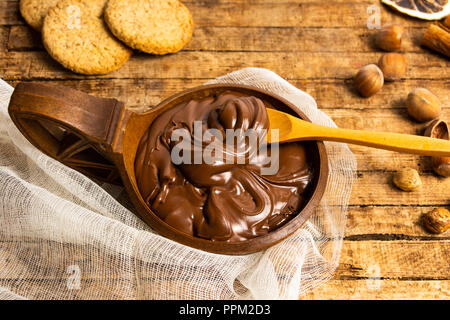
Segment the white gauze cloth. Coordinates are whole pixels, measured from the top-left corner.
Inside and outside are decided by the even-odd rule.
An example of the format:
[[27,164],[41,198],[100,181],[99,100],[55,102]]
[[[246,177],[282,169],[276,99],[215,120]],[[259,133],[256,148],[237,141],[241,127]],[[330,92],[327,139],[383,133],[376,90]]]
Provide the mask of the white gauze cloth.
[[[264,251],[244,256],[217,255],[190,248],[167,239],[154,232],[135,215],[123,188],[105,184],[99,185],[83,175],[46,156],[30,144],[17,129],[9,117],[7,110],[13,88],[0,80],[0,255],[0,299],[264,299],[297,299],[329,279],[338,265],[344,232],[347,206],[355,177],[356,163],[354,156],[345,144],[326,143],[330,170],[327,189],[320,205],[305,225],[284,241]],[[303,111],[313,122],[328,126],[335,126],[332,120],[318,108],[312,97],[296,88],[269,70],[253,68],[247,68],[216,79],[208,83],[237,83],[255,86],[282,96]]]

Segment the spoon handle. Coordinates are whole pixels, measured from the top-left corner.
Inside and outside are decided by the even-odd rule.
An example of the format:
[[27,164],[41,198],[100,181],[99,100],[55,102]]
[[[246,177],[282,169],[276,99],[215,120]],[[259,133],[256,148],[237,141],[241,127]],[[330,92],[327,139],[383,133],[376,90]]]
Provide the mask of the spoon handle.
[[[450,157],[450,141],[446,140],[412,135],[384,132],[332,128],[310,123],[307,126],[303,121],[298,127],[299,132],[298,137],[302,136],[301,140],[316,140],[340,142],[400,152],[420,155],[431,156]],[[294,125],[293,131],[297,130]]]
[[11,98],[8,110],[12,120],[25,137],[37,148],[51,157],[72,168],[96,179],[112,183],[118,183],[119,173],[112,160],[115,153],[114,148],[126,110],[123,103],[116,100],[94,97],[79,91],[68,88],[39,83],[20,83],[16,87]]

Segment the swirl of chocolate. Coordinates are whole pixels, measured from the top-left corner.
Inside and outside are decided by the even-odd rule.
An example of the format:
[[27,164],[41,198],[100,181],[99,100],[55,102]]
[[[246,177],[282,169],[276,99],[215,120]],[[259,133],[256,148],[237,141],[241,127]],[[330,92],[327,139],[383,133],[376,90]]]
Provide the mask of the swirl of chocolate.
[[[305,148],[300,142],[279,145],[279,171],[272,175],[261,175],[261,169],[270,165],[271,146],[266,154],[260,152],[245,136],[245,132],[254,131],[261,139],[269,127],[266,109],[270,105],[255,97],[248,97],[236,92],[226,92],[218,96],[182,103],[163,113],[154,121],[141,140],[136,154],[135,169],[138,186],[142,196],[150,208],[164,221],[173,227],[190,235],[216,241],[241,241],[264,235],[282,225],[294,216],[301,209],[304,199],[303,195],[313,176]],[[174,164],[171,157],[172,151],[180,142],[172,139],[174,131],[178,129],[184,129],[190,138],[191,159],[195,159],[197,151],[206,152],[211,144],[215,144],[210,162],[203,159],[199,162]],[[206,137],[195,135],[199,125],[203,132],[211,132],[209,141],[204,141]],[[230,132],[235,133],[232,145],[227,138]]]

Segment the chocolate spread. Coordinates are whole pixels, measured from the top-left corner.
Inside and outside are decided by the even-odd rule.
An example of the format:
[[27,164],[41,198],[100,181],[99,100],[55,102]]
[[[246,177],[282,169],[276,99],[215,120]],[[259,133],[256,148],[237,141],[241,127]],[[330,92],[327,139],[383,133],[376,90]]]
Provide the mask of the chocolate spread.
[[[301,143],[291,143],[281,144],[278,149],[279,154],[278,171],[270,175],[262,175],[260,169],[268,166],[268,160],[274,147],[269,145],[266,156],[252,152],[248,146],[248,141],[243,145],[227,148],[225,139],[216,142],[223,144],[226,155],[236,158],[244,155],[245,162],[232,163],[216,159],[211,162],[195,161],[194,151],[191,156],[192,164],[186,163],[175,164],[171,156],[173,149],[177,144],[172,135],[175,129],[182,129],[189,133],[194,144],[195,121],[201,121],[202,130],[214,129],[226,136],[226,129],[240,129],[244,132],[251,129],[261,133],[270,126],[265,107],[270,107],[267,102],[235,92],[228,91],[219,95],[182,103],[161,114],[151,125],[141,140],[137,152],[135,166],[137,184],[143,198],[148,205],[161,219],[174,228],[193,236],[218,241],[238,242],[266,234],[282,225],[298,213],[304,204],[305,192],[312,179],[313,174],[305,145]],[[206,143],[196,144],[197,148],[206,149]]]

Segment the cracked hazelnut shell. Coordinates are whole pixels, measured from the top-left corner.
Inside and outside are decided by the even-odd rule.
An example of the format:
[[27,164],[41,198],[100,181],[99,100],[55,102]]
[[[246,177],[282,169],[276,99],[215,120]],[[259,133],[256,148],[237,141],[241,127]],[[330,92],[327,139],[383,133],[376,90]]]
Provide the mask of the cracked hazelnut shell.
[[421,187],[422,183],[421,179],[418,172],[415,170],[410,168],[406,168],[398,171],[394,174],[393,181],[396,186],[400,189],[404,191],[408,191],[409,192],[417,190]]
[[427,213],[423,217],[423,223],[427,230],[433,233],[438,234],[442,233],[449,229],[450,229],[450,213],[447,209],[443,208],[437,208]]
[[[450,140],[450,131],[448,123],[442,120],[435,120],[429,125],[425,131],[424,135],[430,137],[440,139]],[[431,158],[433,170],[439,175],[445,177],[450,177],[450,157],[433,157]]]

